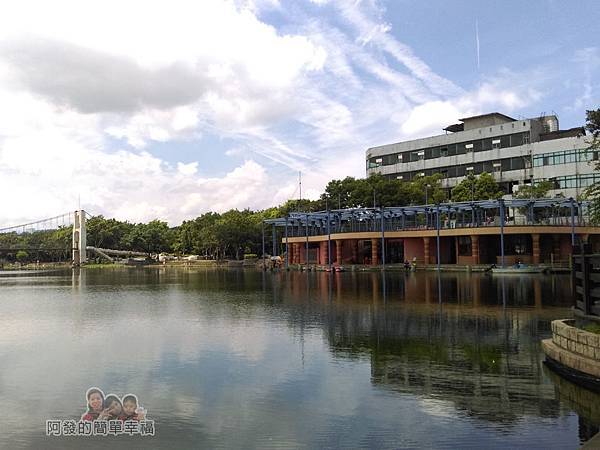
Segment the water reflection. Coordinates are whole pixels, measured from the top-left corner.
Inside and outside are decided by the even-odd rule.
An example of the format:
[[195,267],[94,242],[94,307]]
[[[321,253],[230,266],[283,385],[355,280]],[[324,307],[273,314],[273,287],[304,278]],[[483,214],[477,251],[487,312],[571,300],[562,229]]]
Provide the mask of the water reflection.
[[544,374],[553,382],[557,396],[563,408],[575,411],[579,417],[579,436],[581,441],[584,442],[588,440],[600,431],[600,394],[590,391],[572,383],[544,366]]
[[[150,446],[167,448],[206,447],[368,447],[372,448],[547,447],[576,448],[598,425],[597,401],[584,405],[587,394],[566,386],[545,370],[539,340],[550,335],[550,320],[571,315],[569,276],[496,277],[477,273],[323,273],[291,272],[270,273],[238,270],[204,271],[136,268],[75,271],[43,277],[0,278],[0,357],[4,362],[0,387],[6,409],[17,412],[2,419],[0,429],[14,447],[79,448],[80,440],[45,440],[41,432],[44,418],[79,413],[82,392],[91,384],[114,392],[136,392],[157,421],[158,435]],[[107,442],[90,440],[85,443],[90,449]]]
[[500,306],[513,307],[528,306],[538,308],[553,306],[567,306],[570,301],[570,277],[563,275],[520,275],[515,278],[476,273],[440,273],[435,272],[415,273],[393,273],[362,272],[340,273],[320,272],[316,273],[296,272],[273,274],[285,281],[294,296],[298,296],[298,286],[305,290],[307,298],[314,297],[327,298],[328,289],[335,291],[335,297],[339,299],[342,295],[346,301],[362,301],[369,298],[376,302],[399,301],[430,304],[434,303],[455,304],[478,306]]

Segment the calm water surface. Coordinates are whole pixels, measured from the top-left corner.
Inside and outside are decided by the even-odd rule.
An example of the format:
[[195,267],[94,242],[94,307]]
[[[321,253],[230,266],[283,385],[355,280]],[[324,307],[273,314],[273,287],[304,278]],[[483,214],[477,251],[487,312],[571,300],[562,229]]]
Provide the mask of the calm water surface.
[[[570,317],[570,276],[497,276],[473,274],[443,274],[438,284],[437,274],[369,273],[265,273],[253,271],[193,271],[181,269],[136,268],[36,274],[0,274],[0,401],[5,411],[0,417],[0,447],[12,448],[190,448],[576,448],[598,430],[600,397],[558,378],[544,367],[539,340],[550,336],[550,320]],[[156,437],[61,438],[45,436],[45,419],[78,419],[85,409],[84,393],[89,386],[99,386],[107,393],[136,393],[156,425]]]

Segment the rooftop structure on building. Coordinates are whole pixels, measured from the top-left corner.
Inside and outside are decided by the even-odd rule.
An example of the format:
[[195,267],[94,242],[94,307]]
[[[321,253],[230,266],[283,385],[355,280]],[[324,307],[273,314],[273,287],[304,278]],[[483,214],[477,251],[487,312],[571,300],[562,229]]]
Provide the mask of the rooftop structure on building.
[[491,173],[507,195],[513,194],[522,186],[546,180],[551,181],[553,186],[550,194],[576,198],[595,181],[600,181],[600,174],[595,173],[594,164],[598,159],[598,153],[587,150],[590,143],[583,126],[560,131],[558,117],[554,114],[525,119],[516,119],[497,112],[463,118],[457,123],[444,127],[445,134],[369,148],[366,153],[366,174],[379,173],[387,177],[407,181],[422,176],[441,174],[443,187],[449,190],[470,174],[478,175],[484,172]]

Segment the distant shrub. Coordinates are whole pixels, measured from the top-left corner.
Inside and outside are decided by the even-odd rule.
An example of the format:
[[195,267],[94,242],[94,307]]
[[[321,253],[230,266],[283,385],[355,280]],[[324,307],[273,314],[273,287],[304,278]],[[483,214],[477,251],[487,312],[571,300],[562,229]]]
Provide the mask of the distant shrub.
[[257,254],[256,254],[250,253],[252,254],[246,254],[244,255],[244,259],[254,259],[258,257]]
[[15,258],[16,256],[17,261],[21,262],[25,262],[29,257],[29,256],[27,252],[23,250],[19,250],[16,254]]

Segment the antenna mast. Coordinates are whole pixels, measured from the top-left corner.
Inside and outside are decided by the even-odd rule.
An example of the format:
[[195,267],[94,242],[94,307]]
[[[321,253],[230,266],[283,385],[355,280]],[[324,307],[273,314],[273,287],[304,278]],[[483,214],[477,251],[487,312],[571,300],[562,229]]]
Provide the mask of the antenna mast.
[[301,171],[299,171],[299,199],[301,202],[302,198],[302,184],[301,175]]

